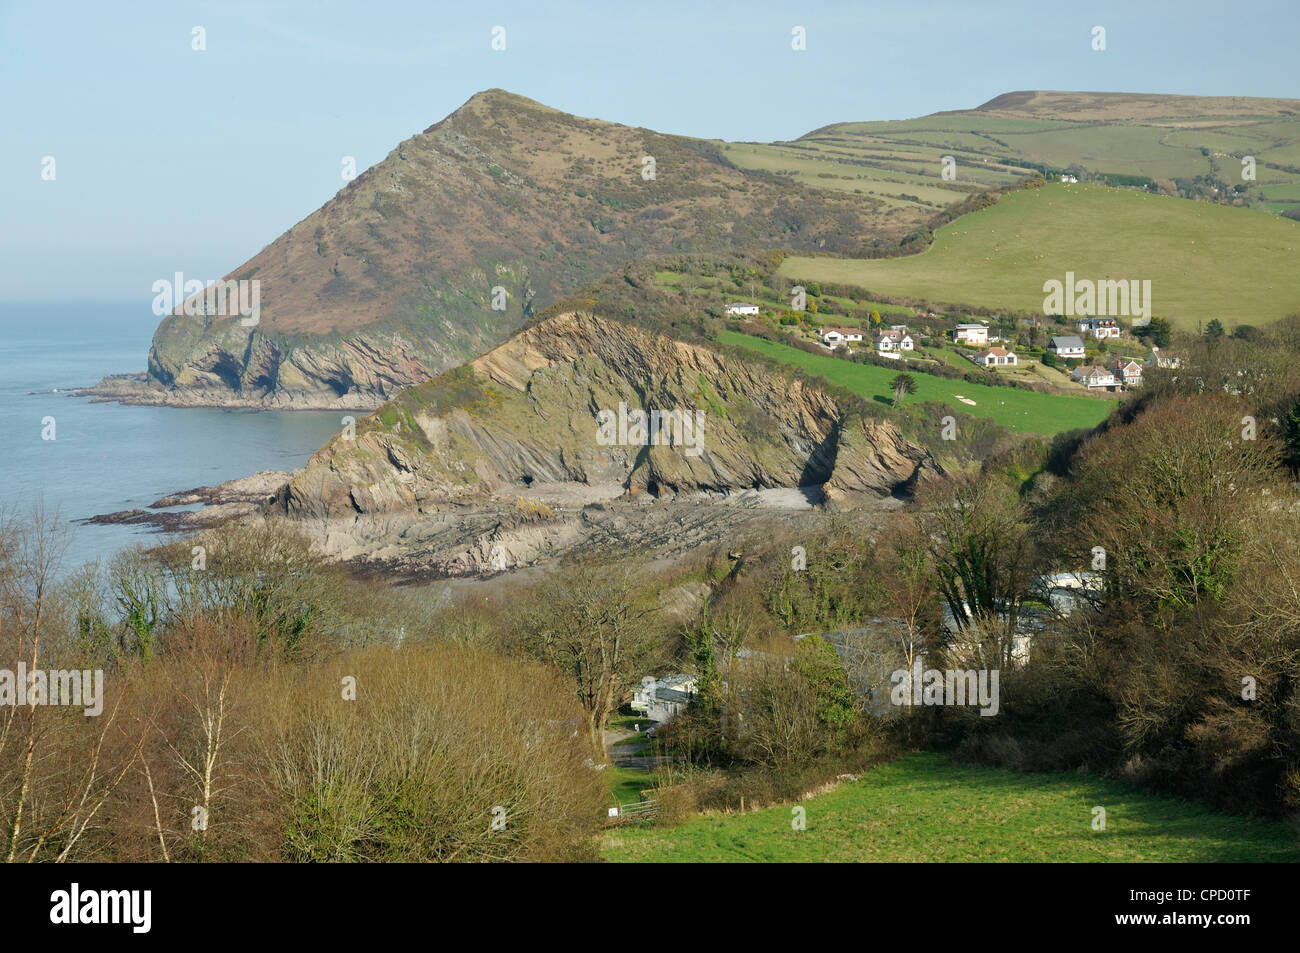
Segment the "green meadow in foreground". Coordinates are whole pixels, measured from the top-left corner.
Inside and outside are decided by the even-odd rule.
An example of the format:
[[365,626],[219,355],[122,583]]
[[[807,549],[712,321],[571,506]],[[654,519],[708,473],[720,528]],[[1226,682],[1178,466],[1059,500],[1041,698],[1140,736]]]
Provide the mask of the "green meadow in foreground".
[[[1139,794],[1121,785],[1082,774],[1039,774],[956,764],[940,753],[914,753],[877,767],[830,792],[802,802],[807,829],[793,830],[792,804],[741,815],[702,815],[672,829],[646,826],[620,828],[604,835],[603,857],[616,862],[698,861],[905,862],[938,861],[1159,862],[1300,861],[1297,833],[1281,822],[1216,814],[1206,808],[1172,799]],[[1105,831],[1093,830],[1095,807],[1105,808]]]
[[1005,194],[996,205],[962,217],[939,230],[930,249],[905,258],[869,260],[801,257],[787,257],[779,272],[792,280],[856,285],[877,294],[918,298],[941,303],[1042,313],[1045,280],[1064,280],[1068,270],[1078,279],[1151,280],[1152,313],[1193,331],[1199,322],[1218,317],[1230,326],[1237,323],[1264,324],[1300,310],[1300,281],[1295,264],[1300,252],[1300,223],[1263,212],[1098,186],[1054,184]]
[[[1010,387],[998,387],[942,378],[919,371],[900,362],[897,368],[858,364],[837,358],[809,353],[793,347],[732,331],[719,333],[719,341],[755,351],[828,380],[866,398],[892,403],[893,395],[890,383],[899,372],[906,371],[912,375],[917,385],[916,393],[904,399],[909,403],[932,401],[944,403],[965,414],[990,418],[1012,430],[1049,436],[1073,429],[1094,427],[1107,417],[1116,404],[1114,399],[1041,393]],[[974,406],[958,400],[958,395],[975,401]]]

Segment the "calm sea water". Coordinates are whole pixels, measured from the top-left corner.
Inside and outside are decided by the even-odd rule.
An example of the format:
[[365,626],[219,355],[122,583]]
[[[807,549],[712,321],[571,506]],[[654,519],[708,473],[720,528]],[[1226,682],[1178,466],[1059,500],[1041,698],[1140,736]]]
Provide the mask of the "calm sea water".
[[[92,384],[109,374],[144,370],[156,319],[147,304],[0,303],[0,506],[25,508],[40,498],[70,524],[72,538],[67,557],[68,568],[109,555],[126,546],[161,540],[153,531],[143,527],[74,525],[71,520],[145,506],[168,493],[223,481],[267,469],[291,469],[301,465],[339,428],[342,412],[187,409],[124,406],[68,396],[65,391]],[[55,418],[56,440],[42,440],[42,418]]]

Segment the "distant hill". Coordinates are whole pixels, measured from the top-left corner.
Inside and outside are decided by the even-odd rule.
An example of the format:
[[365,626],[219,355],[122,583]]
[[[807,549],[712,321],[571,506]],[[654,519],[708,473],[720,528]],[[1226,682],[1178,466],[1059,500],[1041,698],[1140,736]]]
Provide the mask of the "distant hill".
[[1224,117],[1300,117],[1300,100],[1252,97],[1209,97],[1176,95],[1114,92],[1048,91],[1017,91],[1002,94],[977,107],[972,112],[1029,118],[1069,119],[1075,121],[1160,120],[1213,116]]
[[[887,221],[918,224],[973,191],[1008,185],[1032,175],[1070,173],[1083,180],[1256,207],[1279,213],[1300,208],[1300,100],[1241,97],[1203,97],[1126,93],[1019,91],[1001,95],[974,109],[942,112],[916,119],[839,123],[815,130],[789,143],[721,145],[725,155],[741,167],[765,170],[809,186],[858,194],[884,201]],[[1243,178],[1243,157],[1254,157],[1254,179]],[[942,179],[942,157],[952,156],[952,180]]]

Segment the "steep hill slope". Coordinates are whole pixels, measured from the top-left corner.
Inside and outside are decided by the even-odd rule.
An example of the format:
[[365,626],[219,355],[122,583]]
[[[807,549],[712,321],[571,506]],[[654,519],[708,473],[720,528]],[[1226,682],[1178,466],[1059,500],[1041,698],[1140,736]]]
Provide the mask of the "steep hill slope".
[[257,327],[245,327],[237,316],[167,316],[155,335],[144,398],[176,403],[374,407],[399,389],[482,352],[507,337],[526,316],[620,264],[643,254],[710,248],[773,246],[848,253],[866,247],[862,215],[874,203],[822,192],[733,166],[709,143],[569,115],[501,90],[478,93],[455,113],[399,146],[318,210],[226,277],[260,281],[261,317]]

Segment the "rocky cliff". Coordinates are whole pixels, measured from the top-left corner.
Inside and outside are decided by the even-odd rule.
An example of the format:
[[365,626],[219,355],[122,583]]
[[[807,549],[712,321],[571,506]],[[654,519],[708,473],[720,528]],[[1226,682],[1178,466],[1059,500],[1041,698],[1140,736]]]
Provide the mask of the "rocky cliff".
[[[693,501],[683,531],[716,534],[718,517],[701,504],[746,494],[792,492],[794,505],[884,497],[935,466],[926,452],[911,444],[887,421],[850,417],[821,389],[713,351],[589,314],[568,312],[541,321],[472,362],[408,390],[329,441],[279,494],[275,508],[317,533],[327,552],[348,558],[405,558],[418,550],[441,569],[482,568],[499,542],[515,566],[545,550],[578,544],[594,532],[617,537],[618,529],[596,517],[618,504]],[[655,436],[636,430],[637,411],[671,422]],[[670,423],[689,418],[695,429],[675,428]],[[631,535],[660,532],[640,523]]]

